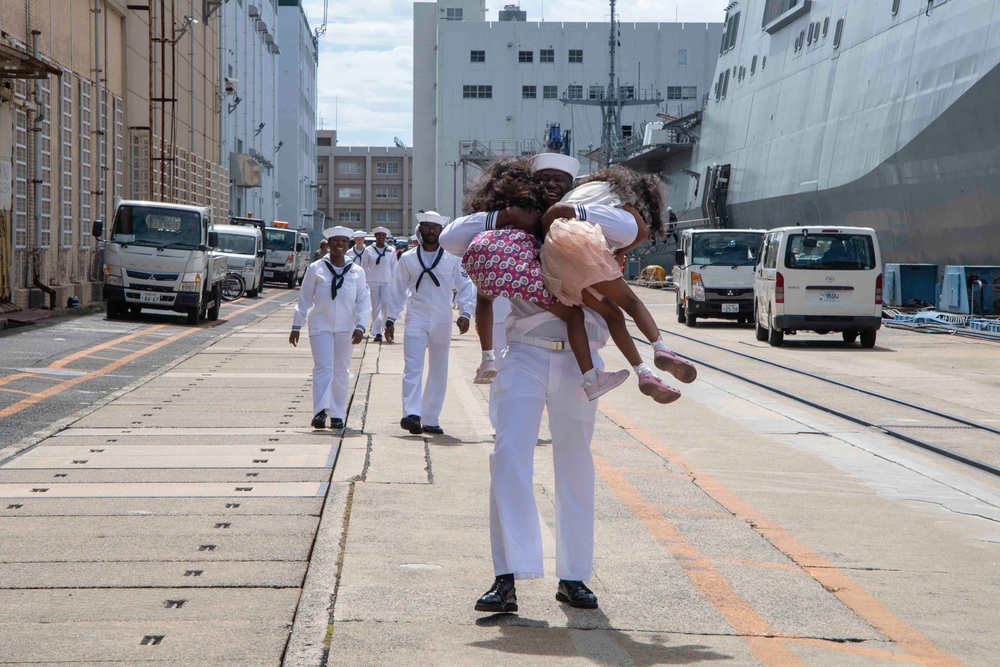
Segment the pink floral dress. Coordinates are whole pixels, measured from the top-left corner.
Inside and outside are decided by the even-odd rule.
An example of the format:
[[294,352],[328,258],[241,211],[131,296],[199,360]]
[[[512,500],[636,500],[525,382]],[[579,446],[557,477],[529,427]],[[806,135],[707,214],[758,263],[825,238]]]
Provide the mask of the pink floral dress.
[[482,293],[494,297],[503,297],[533,302],[544,308],[552,306],[558,300],[545,288],[539,254],[541,243],[532,235],[518,228],[483,231],[474,238],[463,258],[463,265],[472,281]]

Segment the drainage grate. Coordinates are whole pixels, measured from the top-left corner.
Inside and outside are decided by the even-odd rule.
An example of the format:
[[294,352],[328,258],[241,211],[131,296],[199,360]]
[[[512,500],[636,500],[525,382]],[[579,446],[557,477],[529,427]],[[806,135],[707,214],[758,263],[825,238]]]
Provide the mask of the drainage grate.
[[200,545],[199,547],[199,551],[204,552],[212,552],[216,550],[217,546],[218,545]]
[[89,449],[90,453],[102,453],[106,450],[102,448],[103,449]]
[[253,473],[246,473],[246,476],[249,477],[256,477],[260,474],[255,472]]
[[230,528],[231,524],[232,523],[225,522],[223,523],[216,523],[214,527],[217,529],[226,529]]
[[166,635],[148,635],[144,636],[140,643],[142,645],[158,645],[162,642]]
[[260,451],[265,452],[274,452],[275,450],[275,448],[261,448]]
[[253,459],[253,463],[259,464],[263,464],[268,463],[268,459]]
[[75,464],[81,464],[79,465],[85,464],[89,461],[87,460],[73,460],[72,463]]
[[235,487],[235,490],[239,492],[247,492],[252,491],[253,487]]
[[12,505],[8,505],[6,509],[10,510],[13,509],[19,509],[23,507],[23,504],[10,504]]
[[226,503],[226,508],[238,508],[240,507],[240,503]]
[[58,473],[53,476],[56,478],[62,478],[67,477],[68,474],[66,473]]
[[200,577],[204,570],[186,570],[183,576],[188,577]]
[[31,491],[33,493],[42,493],[46,492],[50,489],[46,487],[39,487],[35,488],[32,488]]
[[177,609],[181,608],[185,604],[186,600],[166,600],[164,603],[164,607],[168,609]]

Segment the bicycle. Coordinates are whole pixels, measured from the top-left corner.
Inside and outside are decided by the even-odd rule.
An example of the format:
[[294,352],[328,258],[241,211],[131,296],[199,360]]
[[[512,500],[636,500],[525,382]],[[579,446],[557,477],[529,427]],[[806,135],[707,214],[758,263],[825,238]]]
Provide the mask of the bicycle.
[[229,302],[244,296],[246,289],[245,279],[238,273],[228,272],[222,284],[221,295],[224,301]]

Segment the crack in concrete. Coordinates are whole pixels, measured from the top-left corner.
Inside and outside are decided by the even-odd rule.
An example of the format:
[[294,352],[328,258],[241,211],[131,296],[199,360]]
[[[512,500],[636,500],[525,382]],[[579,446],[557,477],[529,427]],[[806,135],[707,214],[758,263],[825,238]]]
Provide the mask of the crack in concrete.
[[910,498],[912,502],[922,503],[931,505],[935,505],[951,513],[959,515],[982,519],[995,524],[1000,524],[1000,519],[994,518],[971,512],[963,512],[947,506],[940,502],[916,498]]
[[434,479],[433,470],[428,438],[423,438],[424,442],[425,457],[426,465],[425,470],[427,474],[428,484],[434,484]]

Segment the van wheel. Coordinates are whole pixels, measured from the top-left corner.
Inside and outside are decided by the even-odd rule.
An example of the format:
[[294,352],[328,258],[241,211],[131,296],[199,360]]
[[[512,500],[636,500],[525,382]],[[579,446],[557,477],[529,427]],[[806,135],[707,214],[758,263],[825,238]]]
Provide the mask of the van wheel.
[[849,344],[853,344],[857,339],[859,335],[857,331],[845,331],[841,333],[844,342]]
[[123,319],[127,311],[127,307],[123,302],[115,301],[107,301],[106,312],[108,320],[117,319]]
[[210,321],[215,321],[219,318],[221,303],[221,282],[213,288],[210,298],[214,301],[214,305],[207,309],[207,319]]
[[679,301],[676,306],[676,310],[677,318],[678,323],[683,324],[687,321],[685,316],[683,307]]
[[685,317],[685,322],[686,326],[693,328],[697,326],[697,316],[688,312]]
[[767,339],[770,346],[775,347],[779,347],[783,345],[784,334],[782,330],[773,328],[770,325],[767,331]]
[[755,337],[758,342],[763,342],[768,340],[768,332],[760,323],[759,319],[755,314],[754,318],[755,332]]
[[875,346],[877,335],[877,331],[874,329],[866,329],[861,331],[860,336],[861,347],[870,349]]

